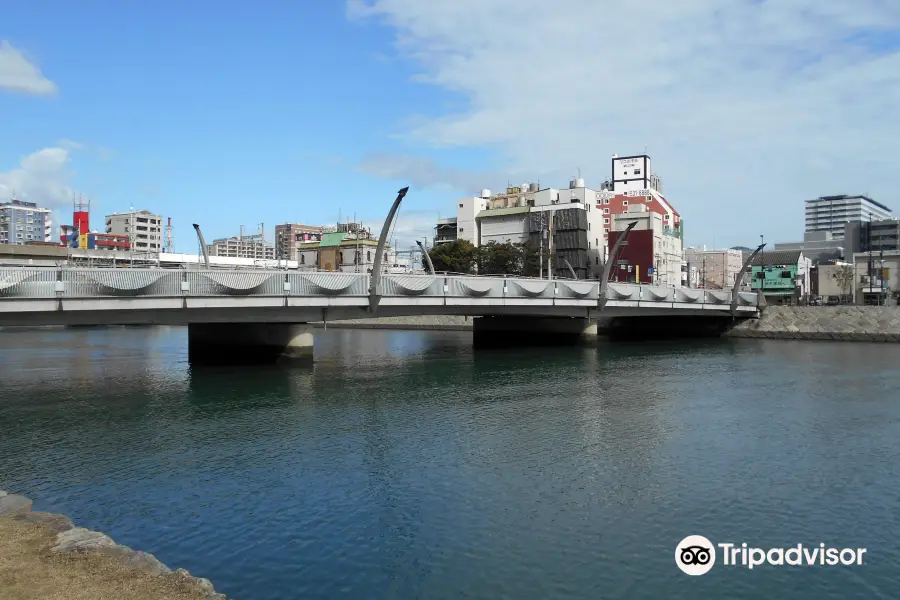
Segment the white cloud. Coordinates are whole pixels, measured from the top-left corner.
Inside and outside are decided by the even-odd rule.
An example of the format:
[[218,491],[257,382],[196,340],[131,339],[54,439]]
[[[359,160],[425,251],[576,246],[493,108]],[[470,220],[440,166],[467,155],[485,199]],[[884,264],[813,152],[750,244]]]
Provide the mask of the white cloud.
[[57,91],[57,86],[43,75],[38,67],[34,64],[19,50],[6,41],[0,41],[0,90],[4,90],[35,95],[54,95]]
[[70,206],[74,193],[69,184],[71,173],[68,169],[71,153],[65,148],[57,146],[42,149],[23,158],[19,166],[7,172],[0,172],[0,200],[5,201],[14,195],[19,199],[35,202],[42,207],[57,209]]
[[[767,239],[797,239],[803,235],[803,199],[831,193],[868,193],[899,209],[900,171],[892,167],[900,147],[900,121],[894,117],[900,98],[900,3],[888,0],[860,0],[840,3],[815,0],[645,0],[637,4],[604,0],[456,0],[452,2],[422,2],[418,0],[349,0],[350,18],[381,20],[396,31],[398,54],[415,62],[421,71],[416,79],[466,98],[467,110],[434,118],[418,117],[406,133],[409,140],[432,146],[497,148],[508,160],[511,173],[571,172],[578,166],[595,186],[609,177],[610,154],[641,154],[647,147],[666,192],[686,218],[689,239],[708,243],[717,229],[719,242],[739,243],[765,232]],[[408,162],[407,175],[433,175],[436,169]]]

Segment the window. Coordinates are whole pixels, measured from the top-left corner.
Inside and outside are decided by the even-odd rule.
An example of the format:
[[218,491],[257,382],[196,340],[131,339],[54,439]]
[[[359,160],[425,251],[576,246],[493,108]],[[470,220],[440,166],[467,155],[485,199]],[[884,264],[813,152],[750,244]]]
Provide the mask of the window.
[[368,251],[367,254],[367,262],[370,262],[371,260],[371,251]]
[[588,222],[588,229],[590,232],[591,228],[591,224],[592,223]]
[[604,224],[607,225],[610,223],[610,219],[608,218],[604,218]]
[[595,238],[595,246],[599,246],[599,238]]
[[623,201],[623,206],[628,206],[628,201],[626,200]]
[[463,208],[464,207],[463,203],[460,203],[459,206],[459,208]]
[[641,170],[639,169],[635,169],[634,173],[635,175],[639,175],[641,174]]
[[595,257],[595,265],[599,265],[599,257]]
[[609,208],[605,208],[604,210],[604,214],[608,214],[610,213],[610,209]]
[[459,232],[462,233],[464,230],[464,228],[459,228]]

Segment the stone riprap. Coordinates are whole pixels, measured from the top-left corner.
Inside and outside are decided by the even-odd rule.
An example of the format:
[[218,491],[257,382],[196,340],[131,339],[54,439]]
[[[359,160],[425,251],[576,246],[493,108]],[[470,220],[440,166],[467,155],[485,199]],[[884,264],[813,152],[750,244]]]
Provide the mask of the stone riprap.
[[204,594],[206,600],[227,600],[225,595],[215,592],[214,587],[208,579],[195,577],[184,569],[171,570],[152,555],[117,544],[109,537],[102,533],[75,526],[69,518],[58,514],[31,511],[32,501],[26,497],[0,490],[0,518],[11,518],[19,521],[40,525],[56,533],[55,542],[52,551],[58,553],[81,552],[101,552],[134,569],[154,576],[175,578]]
[[900,342],[900,306],[768,306],[758,319],[748,319],[739,323],[725,335],[733,337],[779,339],[820,340],[870,342]]

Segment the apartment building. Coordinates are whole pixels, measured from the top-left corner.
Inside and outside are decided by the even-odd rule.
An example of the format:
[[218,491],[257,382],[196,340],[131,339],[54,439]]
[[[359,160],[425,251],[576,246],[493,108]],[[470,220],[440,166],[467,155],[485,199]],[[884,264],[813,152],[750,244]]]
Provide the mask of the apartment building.
[[24,244],[30,242],[52,242],[52,221],[50,209],[40,207],[35,203],[12,198],[8,201],[0,203],[0,244]]
[[252,235],[242,235],[217,239],[207,246],[207,251],[210,256],[267,260],[275,260],[275,245],[268,243],[261,233]]
[[884,205],[864,195],[832,195],[805,201],[805,232],[830,232],[833,239],[844,239],[846,224],[856,221],[864,222],[891,218],[891,209]]
[[146,210],[141,210],[124,213],[115,213],[105,216],[106,234],[127,235],[132,242],[131,247],[137,252],[159,253],[162,249],[163,239],[163,217]]

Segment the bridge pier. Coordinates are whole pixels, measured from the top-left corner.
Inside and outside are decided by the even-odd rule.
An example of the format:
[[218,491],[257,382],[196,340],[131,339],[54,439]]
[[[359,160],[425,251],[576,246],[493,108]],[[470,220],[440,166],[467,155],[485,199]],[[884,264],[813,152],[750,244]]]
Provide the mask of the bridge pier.
[[189,362],[199,364],[271,364],[289,362],[293,364],[312,363],[314,344],[313,326],[307,324],[275,323],[194,323],[188,325],[188,340]]
[[495,316],[493,317],[478,317],[473,320],[473,343],[476,348],[528,346],[573,345],[597,339],[597,321],[584,318],[551,317],[547,318],[508,316]]

